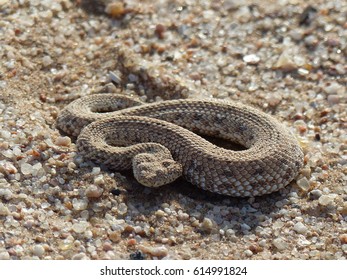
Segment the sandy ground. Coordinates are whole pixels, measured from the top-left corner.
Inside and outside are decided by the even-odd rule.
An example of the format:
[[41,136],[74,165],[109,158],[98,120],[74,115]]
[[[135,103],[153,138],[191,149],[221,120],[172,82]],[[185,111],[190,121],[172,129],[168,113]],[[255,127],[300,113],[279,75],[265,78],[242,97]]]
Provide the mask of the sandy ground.
[[[347,3],[343,1],[304,1],[289,0],[273,1],[140,1],[112,1],[24,0],[16,1],[0,0],[0,259],[251,259],[346,259],[347,249],[346,121],[347,47]],[[255,106],[279,119],[296,134],[305,152],[305,167],[291,185],[274,194],[248,199],[238,199],[212,194],[198,189],[182,180],[153,191],[136,183],[130,173],[115,173],[82,160],[76,152],[74,141],[62,136],[54,124],[59,111],[72,100],[92,93],[105,91],[132,94],[148,102],[170,98],[209,97],[234,100]],[[134,67],[125,67],[119,63],[118,46],[129,49],[129,58],[133,57]],[[110,70],[121,78],[116,87],[110,84]]]

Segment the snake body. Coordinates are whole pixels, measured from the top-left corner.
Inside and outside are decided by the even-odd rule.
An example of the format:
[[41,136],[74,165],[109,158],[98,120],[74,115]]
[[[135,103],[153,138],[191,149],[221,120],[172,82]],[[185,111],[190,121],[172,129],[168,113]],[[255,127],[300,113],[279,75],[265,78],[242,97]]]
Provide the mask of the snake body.
[[[185,99],[173,100],[146,104],[127,96],[114,94],[94,94],[75,100],[63,109],[57,120],[57,126],[67,134],[77,137],[77,150],[85,158],[107,166],[112,169],[120,170],[133,168],[136,179],[144,185],[154,187],[167,184],[182,175],[186,180],[203,189],[222,194],[238,197],[246,197],[259,196],[276,191],[286,186],[295,178],[303,164],[303,153],[295,137],[285,127],[272,117],[254,108],[230,101]],[[247,149],[236,151],[218,147],[197,134],[217,137],[240,144]]]

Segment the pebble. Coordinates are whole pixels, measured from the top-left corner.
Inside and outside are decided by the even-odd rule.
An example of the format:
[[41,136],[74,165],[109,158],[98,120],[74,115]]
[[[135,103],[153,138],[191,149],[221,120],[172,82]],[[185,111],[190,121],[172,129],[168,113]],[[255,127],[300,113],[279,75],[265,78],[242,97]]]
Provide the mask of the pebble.
[[334,202],[336,195],[334,194],[329,194],[325,195],[321,195],[318,200],[318,203],[322,206],[326,206],[334,204]]
[[90,224],[88,222],[84,221],[79,221],[81,222],[77,222],[73,224],[72,229],[73,231],[77,233],[81,233],[85,232],[87,228],[88,228]]
[[67,136],[60,136],[55,140],[55,144],[59,146],[62,146],[67,147],[71,145],[71,138]]
[[342,87],[342,86],[335,82],[332,83],[324,89],[326,93],[330,95],[334,95],[338,93]]
[[24,162],[20,164],[21,173],[24,175],[27,175],[32,174],[33,170],[33,166],[31,164]]
[[10,254],[6,251],[4,252],[0,252],[0,260],[10,260],[11,259]]
[[298,186],[299,186],[301,190],[307,192],[309,190],[310,186],[310,184],[307,178],[305,177],[301,177],[303,178],[298,179],[296,182]]
[[303,223],[299,222],[295,224],[293,228],[297,233],[302,234],[306,234],[308,230],[306,226]]
[[118,231],[113,231],[109,233],[109,237],[111,241],[117,243],[121,241],[121,233]]
[[167,215],[164,211],[159,209],[159,211],[158,209],[155,213],[156,216],[160,218],[166,216]]
[[86,190],[85,193],[88,198],[98,198],[102,195],[103,191],[102,189],[94,185],[90,185]]
[[44,67],[46,67],[52,64],[53,62],[52,58],[49,56],[44,56],[42,59],[42,63]]
[[313,190],[309,192],[309,197],[311,200],[315,200],[319,199],[322,195],[323,194],[321,190],[317,189]]
[[214,227],[214,225],[211,219],[205,217],[202,222],[201,225],[201,229],[207,232],[213,231],[212,230]]
[[45,252],[45,248],[41,245],[35,245],[33,248],[33,254],[38,257],[42,257],[43,256]]
[[76,254],[72,256],[72,260],[87,260],[89,259],[86,255],[85,253],[80,253]]
[[272,241],[274,242],[272,242],[275,247],[280,251],[282,251],[286,249],[288,244],[288,242],[281,238],[277,238]]
[[342,244],[347,244],[347,234],[343,234],[339,236],[339,238]]
[[7,175],[12,174],[16,174],[18,171],[16,167],[10,162],[0,162],[0,172]]
[[329,104],[329,105],[333,106],[331,105],[339,104],[340,102],[340,96],[336,94],[330,94],[332,95],[328,95],[327,100]]
[[81,211],[87,209],[88,205],[88,200],[83,199],[79,199],[75,198],[72,201],[72,205],[74,210],[79,211]]
[[254,253],[250,250],[248,249],[244,251],[245,255],[248,257],[254,256],[253,255]]
[[162,258],[167,256],[168,254],[168,250],[165,246],[153,247],[142,245],[138,245],[139,248],[143,253],[148,254],[155,257]]
[[285,71],[291,71],[297,69],[297,66],[292,58],[286,53],[282,53],[278,59],[274,66],[275,69],[277,69]]
[[0,216],[5,216],[9,215],[10,211],[8,210],[7,206],[2,203],[0,203]]
[[260,57],[256,56],[258,55],[252,54],[248,54],[250,55],[246,55],[243,57],[243,61],[247,63],[247,64],[254,65],[258,64],[260,60]]
[[125,215],[127,213],[128,209],[126,204],[124,203],[120,203],[117,209],[118,210],[118,214],[121,215]]

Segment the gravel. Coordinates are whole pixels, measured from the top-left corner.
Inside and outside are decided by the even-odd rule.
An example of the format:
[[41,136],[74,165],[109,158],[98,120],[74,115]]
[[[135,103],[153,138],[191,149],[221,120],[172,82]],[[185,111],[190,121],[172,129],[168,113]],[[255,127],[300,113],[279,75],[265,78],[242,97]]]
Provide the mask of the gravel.
[[[0,259],[346,259],[347,174],[346,91],[347,75],[347,5],[345,1],[293,1],[254,0],[192,1],[134,1],[5,0],[0,2],[0,166]],[[297,178],[286,188],[269,196],[246,199],[234,199],[198,190],[183,180],[162,188],[148,189],[137,184],[130,173],[118,173],[82,160],[76,151],[75,140],[60,134],[54,124],[59,111],[72,100],[92,93],[105,91],[136,95],[143,101],[150,102],[166,99],[214,97],[220,99],[230,99],[252,105],[276,117],[296,135],[305,153],[305,166]]]

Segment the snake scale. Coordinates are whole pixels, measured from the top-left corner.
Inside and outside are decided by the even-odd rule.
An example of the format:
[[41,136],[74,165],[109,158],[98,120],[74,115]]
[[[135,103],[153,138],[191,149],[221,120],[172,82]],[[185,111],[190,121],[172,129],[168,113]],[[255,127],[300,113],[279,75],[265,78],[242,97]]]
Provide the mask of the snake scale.
[[[286,186],[295,178],[303,164],[303,153],[295,137],[285,127],[272,117],[254,108],[239,103],[217,100],[181,99],[145,104],[127,95],[105,93],[86,96],[72,102],[63,109],[57,119],[57,127],[69,135],[77,137],[77,150],[85,158],[115,170],[133,169],[134,177],[144,186],[155,187],[167,184],[182,176],[196,186],[209,191],[236,197],[250,197],[264,195],[278,190]],[[247,149],[239,151],[230,150],[214,145],[197,134],[217,137],[240,144]]]

